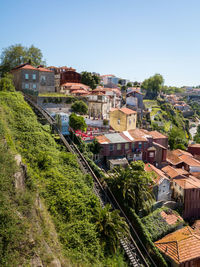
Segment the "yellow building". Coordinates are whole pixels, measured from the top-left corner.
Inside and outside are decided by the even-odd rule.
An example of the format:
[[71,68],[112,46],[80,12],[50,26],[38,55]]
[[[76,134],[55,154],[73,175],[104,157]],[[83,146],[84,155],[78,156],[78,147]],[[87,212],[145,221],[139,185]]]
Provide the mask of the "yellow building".
[[120,132],[129,130],[134,129],[136,129],[137,116],[137,112],[127,108],[123,108],[119,109],[115,108],[110,110],[110,125],[115,131],[119,131]]

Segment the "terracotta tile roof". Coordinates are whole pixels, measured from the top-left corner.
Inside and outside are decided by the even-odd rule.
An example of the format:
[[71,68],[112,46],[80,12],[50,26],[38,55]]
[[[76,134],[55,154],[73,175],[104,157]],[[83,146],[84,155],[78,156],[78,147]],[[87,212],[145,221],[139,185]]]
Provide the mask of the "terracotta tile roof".
[[186,151],[179,149],[174,150],[172,151],[174,155],[180,156],[185,155],[187,155],[192,157],[194,156],[190,153]]
[[200,168],[200,161],[197,160],[190,156],[186,155],[183,155],[179,157],[183,162],[190,166],[199,166]]
[[109,144],[110,142],[110,140],[103,135],[101,136],[96,136],[97,141],[101,144]]
[[173,154],[173,151],[171,151],[167,150],[167,161],[171,164],[173,165],[177,165],[181,163],[182,162],[184,161],[180,159],[177,155]]
[[70,87],[68,88],[73,87],[77,86],[78,88],[82,88],[89,89],[89,86],[85,85],[81,83],[65,83],[61,85],[61,86],[65,87]]
[[191,175],[199,179],[200,179],[200,172],[191,172]]
[[84,90],[74,90],[70,93],[75,94],[81,94],[79,93],[84,94],[88,94],[88,92]]
[[162,134],[157,131],[150,131],[149,134],[152,135],[153,139],[156,139],[167,138],[167,136]]
[[188,175],[189,174],[186,170],[179,168],[173,168],[173,167],[169,165],[167,166],[162,168],[162,171],[167,174],[170,178],[174,178],[178,176],[184,175]]
[[190,175],[189,177],[179,178],[178,179],[174,178],[173,181],[174,182],[178,185],[183,189],[187,189],[200,188],[200,180],[195,177]]
[[136,114],[137,114],[137,112],[133,110],[126,108],[120,108],[122,109],[115,108],[111,108],[110,112],[112,112],[118,110],[122,112],[127,115]]
[[129,130],[128,132],[134,140],[135,141],[147,141],[147,137],[151,137],[151,136],[146,134],[145,132],[140,129],[137,128],[133,130]]
[[166,179],[169,180],[162,171],[157,168],[151,164],[150,163],[146,163],[148,164],[145,164],[145,168],[144,168],[146,172],[153,172],[155,174],[154,181],[157,185],[158,184],[164,180],[162,179]]
[[38,68],[36,68],[31,65],[27,63],[23,64],[22,64],[18,66],[17,66],[11,70],[13,71],[21,69],[38,70],[36,69]]
[[166,255],[168,256],[174,261],[179,264],[188,261],[199,258],[200,256],[200,235],[197,234],[191,227],[187,226],[174,232],[155,242],[155,246],[162,252]]
[[54,72],[52,70],[41,67],[38,67],[37,69],[42,72]]
[[183,218],[180,216],[174,213],[173,212],[173,211],[170,213],[169,214],[164,211],[161,211],[160,215],[161,215],[163,219],[167,222],[168,225],[172,225],[174,224],[179,220],[183,221]]

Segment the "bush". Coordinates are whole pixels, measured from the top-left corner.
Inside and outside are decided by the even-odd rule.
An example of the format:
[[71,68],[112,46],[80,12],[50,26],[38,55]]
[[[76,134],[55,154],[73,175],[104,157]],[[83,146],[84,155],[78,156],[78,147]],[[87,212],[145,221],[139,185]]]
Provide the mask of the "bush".
[[81,100],[79,101],[75,101],[74,104],[72,104],[71,108],[73,112],[76,112],[82,115],[85,114],[87,114],[88,110],[88,106]]

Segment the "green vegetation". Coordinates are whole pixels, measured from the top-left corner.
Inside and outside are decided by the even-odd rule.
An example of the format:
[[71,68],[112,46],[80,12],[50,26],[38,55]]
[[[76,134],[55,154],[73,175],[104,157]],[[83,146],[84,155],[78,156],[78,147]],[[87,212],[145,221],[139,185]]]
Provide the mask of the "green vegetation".
[[132,162],[125,168],[117,167],[119,168],[114,169],[114,173],[111,174],[107,180],[108,184],[113,192],[117,195],[119,200],[125,202],[128,207],[133,207],[137,213],[143,210],[148,210],[153,201],[153,196],[150,185],[153,185],[153,181],[150,173],[144,171],[144,163],[141,161],[135,161],[137,162]]
[[42,59],[43,57],[41,50],[32,45],[29,47],[25,47],[20,44],[15,44],[17,45],[12,45],[6,48],[4,48],[2,52],[0,57],[1,61],[0,68],[0,73],[2,74],[8,72],[13,68],[24,63],[29,62],[34,66],[44,65],[45,61]]
[[79,116],[74,113],[72,113],[69,117],[69,123],[70,127],[74,130],[79,130],[86,131],[87,127],[87,126],[83,117],[81,116]]
[[11,75],[7,73],[6,72],[0,80],[0,91],[7,91],[14,92],[15,90],[14,83],[13,85],[12,75]]
[[196,134],[195,134],[194,138],[193,138],[196,143],[200,143],[200,125],[198,125]]
[[[111,176],[105,179],[121,206],[124,210],[129,219],[133,224],[135,229],[146,248],[148,252],[158,266],[168,266],[160,253],[153,243],[149,234],[141,220],[138,214],[148,214],[150,210],[151,205],[153,201],[153,193],[151,187],[153,183],[151,174],[144,171],[144,163],[141,161],[132,162],[127,168],[118,168],[113,170],[115,171],[109,175]],[[144,249],[138,241],[138,245],[143,252],[143,248]],[[137,235],[135,232],[131,230],[133,237]]]
[[[59,240],[62,244],[63,254],[73,262],[82,264],[81,266],[89,265],[94,266],[116,266],[120,262],[121,266],[125,266],[121,253],[118,260],[114,254],[109,253],[109,248],[114,246],[119,247],[115,243],[110,244],[101,237],[106,235],[107,227],[106,231],[98,232],[98,224],[102,210],[98,199],[93,193],[93,183],[92,178],[88,175],[84,175],[80,170],[75,156],[67,152],[55,142],[50,133],[50,127],[47,125],[41,126],[31,108],[24,102],[23,97],[20,93],[10,93],[0,92],[0,129],[4,129],[3,137],[5,138],[8,146],[22,155],[23,161],[27,166],[27,171],[29,179],[27,181],[31,189],[32,193],[38,192],[41,199],[44,199],[45,204],[54,222]],[[8,215],[3,227],[11,228],[10,232],[6,232],[7,236],[20,243],[20,237],[23,238],[22,232],[25,228],[24,225],[19,224],[17,218],[12,210]],[[116,223],[111,225],[115,228],[115,233],[119,231],[118,225],[124,224],[118,215]],[[28,200],[24,200],[22,206],[24,212],[28,212],[30,206],[26,205]],[[108,210],[108,217],[117,215]],[[13,244],[9,242],[8,254],[12,248]],[[18,253],[18,249],[14,248],[12,253]],[[26,250],[19,248],[19,254]],[[12,217],[15,217],[16,221],[12,222]],[[0,248],[5,251],[3,244]],[[7,204],[7,198],[3,207]],[[3,186],[1,192],[5,191]],[[44,232],[48,232],[48,227]],[[4,219],[7,215],[3,214]],[[12,168],[8,168],[11,172]],[[116,255],[119,255],[118,250]]]
[[100,77],[98,75],[94,74],[90,73],[92,72],[87,72],[85,71],[81,73],[81,83],[82,83],[88,86],[92,89],[95,89],[100,83]]
[[87,107],[86,103],[81,100],[78,100],[74,102],[71,107],[72,111],[80,114],[83,115],[87,114],[88,110],[88,105]]
[[143,81],[141,88],[145,90],[146,92],[146,97],[150,99],[156,99],[163,86],[164,82],[163,76],[159,74],[155,74],[155,75]]
[[61,93],[53,92],[45,92],[43,93],[39,93],[39,95],[37,96],[42,97],[68,97],[70,96]]
[[146,107],[147,108],[151,109],[150,115],[151,119],[151,123],[153,130],[157,130],[169,136],[169,144],[171,149],[181,148],[182,149],[186,149],[190,135],[189,130],[189,121],[183,117],[182,112],[177,110],[170,104],[161,99],[155,100],[151,100],[145,99],[144,103]]
[[166,207],[155,210],[147,216],[142,218],[141,220],[142,222],[145,226],[149,233],[151,237],[152,241],[156,241],[168,234],[176,230],[177,230],[178,227],[184,224],[184,223],[185,222],[180,219],[178,219],[176,223],[171,225],[168,224],[163,218],[160,213],[163,211],[164,211],[168,214],[174,214],[178,216],[180,215],[177,212]]

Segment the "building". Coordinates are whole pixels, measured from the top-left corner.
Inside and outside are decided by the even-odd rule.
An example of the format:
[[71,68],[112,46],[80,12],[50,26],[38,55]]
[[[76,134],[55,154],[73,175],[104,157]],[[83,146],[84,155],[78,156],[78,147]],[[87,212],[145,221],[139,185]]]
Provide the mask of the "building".
[[177,201],[181,203],[183,203],[183,217],[186,219],[199,218],[200,214],[200,180],[195,177],[190,175],[189,177],[175,178],[173,180],[173,198]]
[[153,188],[153,191],[156,201],[166,201],[171,200],[171,196],[170,179],[164,174],[165,173],[148,162],[146,165],[145,163],[145,171],[153,173],[154,181],[155,184]]
[[68,70],[64,72],[61,72],[60,81],[60,85],[62,85],[66,83],[81,83],[81,75],[75,71],[73,70]]
[[90,89],[89,86],[85,85],[81,83],[67,82],[63,84],[60,87],[60,92],[67,95],[75,95],[73,96],[88,95],[90,93]]
[[116,109],[118,108],[112,108],[110,112],[110,125],[115,131],[119,131],[120,132],[129,130],[134,129],[136,129],[137,116],[137,112],[133,110],[126,108]]
[[193,156],[198,155],[200,155],[200,144],[189,144],[188,147],[188,152],[192,154]]
[[154,243],[155,245],[160,251],[164,256],[167,261],[167,263],[171,265],[171,266],[190,267],[196,267],[200,266],[200,236],[197,231],[193,230],[191,227],[187,226],[167,235]]
[[126,99],[126,106],[129,108],[136,110],[139,115],[140,113],[140,118],[142,118],[143,114],[143,94],[137,90],[129,90],[128,92],[127,90]]
[[105,95],[109,97],[110,105],[111,108],[120,108],[121,106],[121,91],[117,88],[107,88],[99,86],[96,89],[92,90],[92,94],[98,94],[96,95],[100,94]]
[[109,119],[109,113],[111,106],[111,102],[109,96],[107,96],[99,92],[100,93],[93,94],[89,94],[86,96],[88,104],[88,110],[89,118],[98,119]]
[[[159,145],[161,144],[156,144],[156,140],[154,138],[151,133],[146,130],[140,129],[135,129],[133,130],[125,131],[118,133],[110,133],[95,137],[101,146],[101,150],[99,156],[102,161],[106,162],[111,159],[114,159],[126,157],[129,161],[138,160],[142,160],[146,162],[160,166],[166,161],[167,149],[166,147]],[[168,139],[167,137],[163,135],[163,139]],[[162,142],[165,143],[165,140]]]
[[38,93],[45,92],[55,92],[54,76],[54,72],[41,66],[37,68],[33,67],[29,63],[25,63],[12,69],[11,72],[13,76],[13,80],[16,90],[22,91],[26,90],[34,92],[40,92]]
[[51,66],[47,67],[47,69],[52,70],[54,72],[55,82],[55,90],[56,92],[60,92],[60,85],[61,77],[61,73],[68,71],[76,71],[76,70],[70,67],[64,66],[60,67]]

